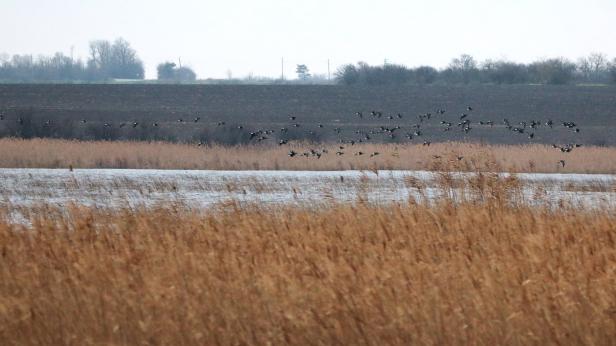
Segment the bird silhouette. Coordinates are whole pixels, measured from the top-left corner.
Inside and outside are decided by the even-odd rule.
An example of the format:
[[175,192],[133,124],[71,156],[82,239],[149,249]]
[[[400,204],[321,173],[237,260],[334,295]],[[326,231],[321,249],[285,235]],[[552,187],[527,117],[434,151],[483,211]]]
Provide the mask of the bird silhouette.
[[[514,122],[504,117],[502,124],[486,119],[475,119],[474,107],[468,105],[463,108],[464,112],[452,114],[452,119],[445,115],[446,111],[442,107],[432,111],[411,113],[407,117],[397,110],[375,108],[371,111],[359,110],[349,114],[351,123],[331,118],[326,129],[325,124],[318,122],[310,123],[306,122],[298,123],[297,118],[302,118],[302,114],[288,114],[290,122],[277,129],[258,128],[246,129],[243,125],[235,124],[231,127],[235,134],[239,133],[253,143],[264,141],[273,145],[285,145],[291,143],[291,138],[306,139],[332,138],[345,146],[339,146],[339,150],[331,153],[340,156],[345,153],[344,147],[369,142],[390,142],[397,143],[422,138],[422,146],[430,146],[432,141],[450,140],[451,136],[465,136],[473,132],[478,132],[477,136],[481,136],[487,131],[494,132],[498,136],[504,135],[515,136],[523,134],[530,140],[550,138],[546,132],[553,128],[558,137],[562,135],[552,119],[518,119]],[[317,159],[329,154],[325,149],[314,149],[298,153],[292,150],[288,153],[290,157],[311,158]],[[224,119],[210,124],[201,122],[202,118],[198,113],[188,117],[187,122],[203,124],[200,128],[214,126],[220,127],[226,125]],[[558,119],[556,124],[560,124],[570,133],[580,133],[580,127],[574,121]],[[573,143],[565,144],[552,144],[553,148],[563,153],[568,153],[582,145]],[[378,156],[379,152],[347,151],[349,155],[369,157]],[[135,128],[140,124],[136,120],[119,123],[119,129],[129,125]],[[41,120],[39,124],[46,126],[57,125],[49,120]],[[32,120],[19,117],[15,119],[20,124]],[[152,122],[152,127],[164,127],[164,123]],[[113,123],[104,123],[104,128],[118,126]],[[460,161],[463,154],[451,159]],[[177,123],[184,123],[184,119],[178,118]],[[5,120],[4,113],[1,113],[0,120]],[[193,131],[197,129],[186,128],[186,131]],[[85,124],[86,120],[81,118],[81,123]],[[297,128],[306,126],[306,130]],[[370,115],[364,119],[363,114]],[[432,117],[433,113],[440,117]],[[438,137],[430,137],[434,133]],[[172,111],[172,116],[177,116]],[[499,131],[505,131],[502,135]]]

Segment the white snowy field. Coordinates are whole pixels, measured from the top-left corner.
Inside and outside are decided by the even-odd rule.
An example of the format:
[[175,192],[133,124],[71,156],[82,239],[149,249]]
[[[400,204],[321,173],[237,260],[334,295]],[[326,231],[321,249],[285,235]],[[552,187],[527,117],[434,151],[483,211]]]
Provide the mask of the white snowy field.
[[[366,201],[372,203],[406,202],[410,199],[420,200],[425,199],[434,200],[443,196],[461,199],[465,191],[456,188],[446,191],[442,187],[443,179],[468,177],[476,173],[443,173],[420,171],[223,171],[163,170],[80,169],[72,171],[64,169],[0,169],[0,205],[16,208],[42,204],[62,207],[72,203],[98,207],[139,206],[161,205],[170,202],[178,202],[193,207],[201,208],[232,201],[238,203],[319,205],[334,202]],[[589,206],[616,206],[616,175],[572,174],[539,174],[525,173],[515,175],[522,184],[523,200],[530,203],[556,205],[565,202],[569,204]],[[508,177],[503,172],[499,177]]]

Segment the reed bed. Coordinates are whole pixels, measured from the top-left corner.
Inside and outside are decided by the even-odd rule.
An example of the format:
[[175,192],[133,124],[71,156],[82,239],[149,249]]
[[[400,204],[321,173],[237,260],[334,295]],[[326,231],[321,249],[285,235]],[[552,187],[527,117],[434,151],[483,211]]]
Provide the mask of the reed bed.
[[[428,146],[421,144],[369,144],[343,145],[345,149],[339,149],[339,144],[318,144],[296,143],[282,146],[272,145],[224,146],[198,146],[194,144],[177,144],[165,142],[130,142],[78,141],[47,139],[0,139],[0,168],[111,168],[164,169],[260,170],[341,170],[358,169],[365,170],[390,169],[432,170],[447,167],[464,171],[472,171],[484,166],[486,162],[493,162],[503,170],[514,172],[611,173],[616,173],[616,147],[580,147],[567,154],[550,146],[537,144],[525,145],[487,145],[468,143],[435,143]],[[300,155],[311,149],[328,151],[319,158]],[[290,149],[300,154],[292,158],[288,156]],[[335,155],[339,150],[345,155]],[[566,161],[563,168],[560,160]],[[371,157],[376,151],[379,155]]]
[[[475,192],[461,201],[444,197],[436,203],[414,202],[380,205],[361,202],[308,208],[251,206],[242,208],[233,202],[205,211],[171,203],[150,209],[119,208],[106,210],[76,206],[61,210],[49,205],[25,214],[28,223],[13,223],[9,206],[0,209],[0,345],[54,344],[342,344],[611,344],[616,338],[616,215],[611,208],[582,209],[564,205],[559,208],[534,207],[515,199],[522,187],[515,177],[501,179],[493,175],[481,175],[462,183]],[[444,190],[462,184],[442,175]]]

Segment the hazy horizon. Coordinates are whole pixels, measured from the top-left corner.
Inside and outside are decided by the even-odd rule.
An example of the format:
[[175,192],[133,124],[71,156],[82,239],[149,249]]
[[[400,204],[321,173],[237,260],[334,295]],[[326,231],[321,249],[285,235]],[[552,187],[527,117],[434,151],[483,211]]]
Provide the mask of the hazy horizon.
[[545,57],[563,57],[575,60],[592,52],[602,52],[613,58],[616,54],[616,48],[612,42],[616,34],[616,24],[610,20],[616,16],[616,2],[605,0],[583,1],[561,1],[549,0],[538,3],[529,0],[496,2],[483,0],[459,1],[381,1],[378,5],[367,1],[313,1],[309,3],[273,0],[255,2],[235,0],[215,4],[199,1],[118,1],[71,0],[55,1],[25,0],[5,0],[0,7],[0,54],[52,54],[58,51],[70,55],[73,48],[75,57],[87,59],[89,40],[123,38],[129,41],[145,64],[147,78],[156,78],[156,64],[168,60],[177,62],[180,57],[184,65],[192,67],[200,78],[227,78],[230,70],[234,77],[243,77],[251,73],[256,76],[279,77],[281,72],[281,56],[285,61],[285,76],[294,77],[295,64],[307,64],[313,74],[326,74],[328,58],[333,72],[342,64],[364,61],[375,65],[386,61],[410,66],[429,65],[442,68],[453,58],[463,53],[471,54],[479,61],[489,58],[502,58],[520,62],[528,62]]

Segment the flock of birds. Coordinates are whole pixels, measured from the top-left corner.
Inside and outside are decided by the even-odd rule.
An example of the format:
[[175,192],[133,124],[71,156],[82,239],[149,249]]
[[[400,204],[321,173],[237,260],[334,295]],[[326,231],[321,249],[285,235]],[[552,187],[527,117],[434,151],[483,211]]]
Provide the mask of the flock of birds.
[[[471,119],[473,112],[473,106],[467,106],[464,112],[456,117],[455,121],[445,116],[446,110],[439,108],[434,113],[430,112],[418,115],[411,124],[404,127],[400,125],[394,125],[380,126],[365,130],[355,130],[352,138],[344,138],[343,129],[336,126],[333,130],[341,144],[335,154],[339,156],[345,155],[348,145],[352,146],[358,143],[364,143],[372,141],[377,136],[394,139],[398,136],[403,136],[409,141],[414,139],[425,138],[425,129],[432,119],[438,119],[440,127],[443,132],[458,130],[468,135],[475,125],[492,128],[496,125],[492,120],[483,120],[473,123]],[[543,122],[538,120],[522,121],[513,125],[506,117],[502,122],[502,127],[514,134],[525,135],[532,141],[535,137],[535,130],[541,127],[553,129],[555,125],[554,121],[550,119]],[[406,117],[401,113],[386,115],[381,111],[373,110],[368,113],[358,111],[353,115],[362,120],[365,116],[375,119],[401,120]],[[314,157],[319,158],[323,155],[329,153],[327,149],[310,149],[302,153],[291,150],[287,153],[289,157]],[[276,130],[266,129],[250,132],[250,140],[262,141],[270,139],[269,135],[276,133]],[[302,126],[297,120],[297,116],[289,115],[289,125],[278,130],[282,136],[289,131],[289,128],[298,128]],[[552,144],[552,147],[563,153],[569,153],[575,148],[579,148],[582,144],[572,143],[561,145]],[[563,121],[560,125],[574,133],[581,133],[578,125],[571,121]],[[365,153],[361,151],[355,151],[352,155],[374,157],[380,155],[380,152]],[[283,138],[278,141],[279,146],[288,144],[289,140]],[[431,142],[427,139],[422,141],[422,146],[430,146]],[[556,162],[563,167],[567,164],[563,159]],[[315,135],[315,129],[310,129],[306,134]],[[323,123],[318,123],[315,128],[324,129]],[[457,160],[462,160],[464,156],[456,156]],[[435,154],[435,160],[441,157]]]
[[[438,121],[438,127],[442,132],[460,131],[467,135],[476,126],[492,128],[496,126],[500,128],[504,128],[515,135],[525,135],[530,140],[535,139],[535,130],[541,127],[553,129],[556,124],[550,119],[543,121],[536,120],[522,121],[514,124],[505,117],[500,125],[491,120],[472,121],[474,108],[467,105],[464,111],[452,117],[447,115],[445,109],[440,108],[435,111],[408,117],[400,113],[386,115],[383,111],[373,110],[366,113],[358,111],[353,114],[357,121],[366,118],[376,121],[389,121],[390,124],[371,128],[355,130],[349,138],[348,131],[338,127],[333,128],[334,135],[338,138],[339,147],[335,154],[339,156],[345,155],[348,151],[348,147],[360,143],[375,141],[393,140],[400,136],[409,141],[419,139],[423,146],[430,146],[431,142],[425,135],[427,128],[435,125],[434,120]],[[299,131],[304,127],[308,127],[305,134],[314,136],[319,131],[327,131],[322,123],[308,125],[300,123],[297,116],[289,115],[287,124],[277,129],[259,129],[251,131],[245,130],[242,124],[232,125],[236,130],[246,131],[250,142],[260,142],[270,140],[276,140],[278,145],[286,145],[290,142],[289,130]],[[311,149],[301,153],[291,150],[287,153],[289,157],[312,157],[319,158],[323,155],[329,153],[327,149]],[[551,145],[563,153],[568,153],[582,145],[575,143],[568,143],[563,145]],[[580,133],[578,125],[571,121],[562,121],[560,125],[574,133]],[[140,125],[149,126],[136,121],[119,123],[117,128],[136,128]],[[197,116],[188,120],[180,118],[175,121],[179,124],[201,122],[201,117]],[[374,157],[381,154],[378,152],[366,153],[356,150],[352,155]],[[225,121],[217,121],[216,127],[229,127]],[[24,125],[24,120],[18,116],[14,119],[19,125]],[[106,128],[115,127],[112,123],[106,122],[101,125]],[[0,121],[8,120],[6,114],[0,112]],[[398,125],[391,125],[392,121],[405,122],[404,126]],[[152,122],[151,126],[155,128],[160,127],[160,122]],[[45,120],[42,126],[51,126],[51,120]],[[557,163],[564,167],[565,161],[561,160]],[[81,119],[79,123],[86,124],[87,119]],[[198,142],[197,146],[203,146],[204,142]],[[464,157],[458,156],[459,161]]]

